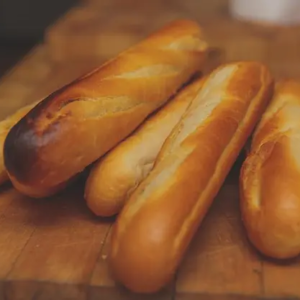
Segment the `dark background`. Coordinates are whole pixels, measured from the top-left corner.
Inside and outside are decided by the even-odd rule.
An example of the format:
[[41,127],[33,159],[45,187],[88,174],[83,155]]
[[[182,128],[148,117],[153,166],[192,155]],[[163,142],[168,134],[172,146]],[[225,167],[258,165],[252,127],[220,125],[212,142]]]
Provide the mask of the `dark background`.
[[72,0],[4,0],[0,0],[0,77],[2,76],[15,64],[37,43],[43,38],[43,33],[46,27],[51,24],[72,6],[76,5],[80,1]]

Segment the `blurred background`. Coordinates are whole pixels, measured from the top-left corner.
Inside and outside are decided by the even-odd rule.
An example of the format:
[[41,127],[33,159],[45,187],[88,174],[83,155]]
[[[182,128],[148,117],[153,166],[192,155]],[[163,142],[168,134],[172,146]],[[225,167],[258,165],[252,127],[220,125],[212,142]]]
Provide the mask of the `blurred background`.
[[143,38],[148,34],[170,21],[180,18],[190,18],[200,22],[210,46],[210,58],[207,68],[209,69],[222,62],[241,60],[257,60],[266,63],[276,77],[300,77],[300,31],[299,27],[300,13],[300,0],[153,0],[149,1],[133,0],[55,0],[51,1],[31,0],[0,0],[0,118],[24,104],[34,101],[110,58]]
[[0,0],[0,76],[2,75],[11,67],[37,43],[42,40],[45,29],[69,9],[78,3],[78,1],[72,0],[41,1],[39,0]]

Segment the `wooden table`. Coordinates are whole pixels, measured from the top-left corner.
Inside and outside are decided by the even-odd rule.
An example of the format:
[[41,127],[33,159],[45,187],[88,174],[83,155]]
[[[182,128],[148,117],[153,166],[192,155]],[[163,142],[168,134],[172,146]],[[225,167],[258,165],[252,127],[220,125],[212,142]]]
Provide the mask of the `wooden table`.
[[[113,220],[96,218],[87,208],[83,199],[83,182],[60,195],[48,200],[32,200],[21,195],[8,184],[2,187],[0,192],[0,299],[12,300],[43,299],[105,300],[142,299],[184,300],[199,299],[261,299],[265,298],[300,299],[300,260],[279,264],[262,257],[254,250],[246,239],[239,212],[237,180],[239,163],[237,164],[221,190],[214,204],[194,240],[173,282],[158,294],[146,297],[132,294],[114,283],[107,267],[107,253],[110,231]],[[203,25],[208,40],[213,48],[208,69],[223,61],[253,59],[265,62],[277,78],[283,76],[298,77],[300,73],[300,28],[276,28],[262,27],[231,20],[226,11],[227,0],[203,1],[197,0],[173,1],[95,0],[86,2],[83,6],[72,10],[46,31],[44,41],[39,45],[0,81],[0,119],[26,104],[39,99],[141,39],[148,33],[170,20],[183,17],[195,18]]]

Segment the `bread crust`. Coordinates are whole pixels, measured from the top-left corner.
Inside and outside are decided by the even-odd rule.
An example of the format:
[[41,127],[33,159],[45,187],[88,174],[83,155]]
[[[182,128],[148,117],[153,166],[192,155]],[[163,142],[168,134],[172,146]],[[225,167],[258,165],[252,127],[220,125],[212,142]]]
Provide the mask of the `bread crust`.
[[274,96],[268,108],[264,114],[253,136],[250,152],[243,164],[240,175],[240,203],[243,220],[250,241],[260,252],[267,256],[278,259],[285,259],[297,256],[300,252],[300,151],[300,83],[293,80],[281,80],[276,85]]
[[203,38],[202,30],[197,23],[189,20],[178,20],[167,25],[153,34],[137,45],[129,49],[103,65],[51,94],[42,101],[10,130],[4,146],[4,160],[9,177],[16,188],[21,192],[33,197],[42,197],[49,196],[63,188],[68,181],[115,146],[141,124],[149,114],[164,104],[202,65],[206,57],[207,45]]
[[117,280],[131,290],[146,293],[158,291],[172,279],[192,239],[224,181],[230,169],[266,107],[273,89],[273,80],[267,68],[262,64],[255,62],[239,62],[220,66],[209,75],[202,88],[191,104],[162,147],[154,166],[148,177],[139,185],[125,205],[113,228],[109,260],[112,272]]
[[87,180],[85,190],[85,198],[88,206],[97,216],[111,216],[120,212],[126,200],[129,196],[137,187],[143,179],[147,177],[152,168],[158,154],[164,142],[180,119],[186,109],[202,86],[205,78],[201,77],[183,89],[171,100],[157,112],[150,117],[129,137],[119,144],[102,159],[94,165]]

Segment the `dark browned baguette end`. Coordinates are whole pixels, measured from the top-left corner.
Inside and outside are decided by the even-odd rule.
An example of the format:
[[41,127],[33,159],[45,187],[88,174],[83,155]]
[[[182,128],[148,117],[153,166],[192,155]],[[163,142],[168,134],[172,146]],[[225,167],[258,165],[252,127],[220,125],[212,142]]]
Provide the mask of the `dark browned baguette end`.
[[[38,181],[40,173],[36,173],[36,169],[40,167],[36,163],[39,159],[39,149],[45,144],[51,140],[51,136],[57,129],[59,121],[51,126],[43,130],[37,126],[33,120],[47,108],[47,101],[40,103],[16,124],[9,131],[5,140],[3,150],[5,167],[9,172],[9,176],[16,188],[33,197],[42,197],[51,195],[65,186],[66,182],[52,186],[49,190],[44,188],[40,189],[36,188],[33,190],[27,189],[26,184],[30,185],[31,181]],[[50,170],[43,170],[44,173]],[[50,97],[46,100],[49,100],[53,97]],[[54,97],[55,93],[52,96]]]

